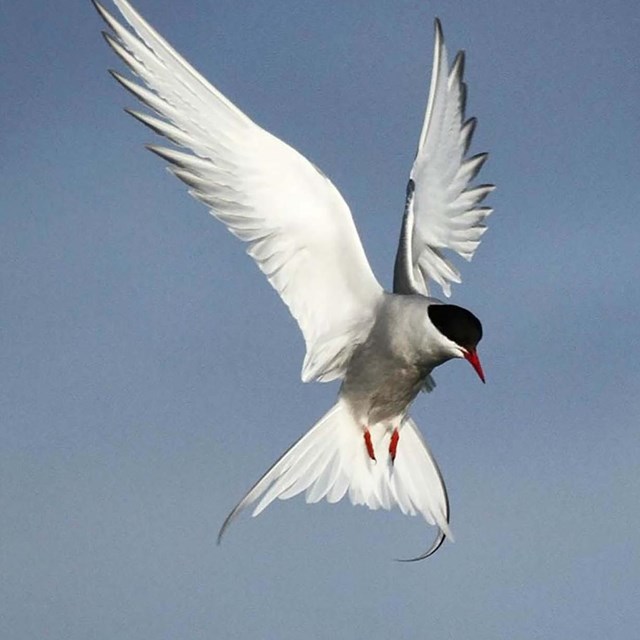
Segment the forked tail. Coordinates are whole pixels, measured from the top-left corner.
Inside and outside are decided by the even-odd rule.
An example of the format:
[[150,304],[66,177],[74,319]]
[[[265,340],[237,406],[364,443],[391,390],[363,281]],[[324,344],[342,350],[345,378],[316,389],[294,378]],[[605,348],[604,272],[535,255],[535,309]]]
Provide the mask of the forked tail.
[[436,462],[412,419],[406,416],[402,423],[394,462],[388,452],[392,432],[383,424],[368,426],[377,462],[369,457],[363,438],[363,426],[357,423],[344,401],[340,399],[325,416],[309,431],[285,452],[280,458],[258,481],[227,517],[218,535],[218,544],[229,525],[242,510],[259,500],[252,515],[256,516],[277,498],[284,500],[306,491],[306,501],[312,504],[325,498],[330,503],[338,502],[347,494],[354,505],[361,504],[373,509],[399,507],[404,514],[413,515],[421,514],[428,523],[439,527],[439,532],[430,548],[414,560],[424,559],[435,552],[446,538],[452,539],[449,523],[449,507],[446,488]]

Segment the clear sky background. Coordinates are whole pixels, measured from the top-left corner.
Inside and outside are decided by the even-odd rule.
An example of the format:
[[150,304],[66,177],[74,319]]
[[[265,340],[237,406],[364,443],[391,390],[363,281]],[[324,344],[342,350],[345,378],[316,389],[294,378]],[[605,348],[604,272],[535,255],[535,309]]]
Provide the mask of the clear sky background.
[[416,518],[340,505],[278,502],[257,519],[240,518],[219,548],[214,539],[227,512],[269,465],[333,403],[337,386],[300,383],[303,341],[287,310],[240,246],[141,145],[155,136],[121,111],[136,102],[106,74],[107,67],[124,68],[99,37],[103,24],[88,1],[1,2],[0,218],[0,637],[15,640],[267,638],[536,638],[629,640],[640,629],[640,289],[640,71],[640,4],[631,0],[544,2],[242,2],[235,0],[138,0],[138,9],[201,71],[256,121],[297,148],[333,179],[351,207],[367,253],[380,282],[389,287],[406,183],[422,121],[431,65],[434,16],[441,17],[449,50],[467,49],[468,114],[480,119],[472,152],[491,152],[481,180],[496,183],[490,229],[451,300],[473,309],[486,327],[480,353],[489,383],[482,385],[466,362],[452,362],[437,370],[437,392],[417,399],[413,411],[448,481],[456,541],[425,562],[408,565],[392,561],[424,550],[435,533]]

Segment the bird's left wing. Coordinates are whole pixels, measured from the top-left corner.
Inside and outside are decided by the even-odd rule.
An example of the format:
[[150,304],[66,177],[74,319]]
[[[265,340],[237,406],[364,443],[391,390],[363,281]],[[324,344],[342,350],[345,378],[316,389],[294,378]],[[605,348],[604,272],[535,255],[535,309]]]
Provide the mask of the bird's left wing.
[[105,36],[110,46],[148,89],[114,72],[116,79],[144,104],[154,110],[160,117],[135,111],[128,112],[181,149],[150,146],[151,150],[169,162],[171,171],[187,185],[191,194],[210,208],[212,214],[224,223],[232,233],[248,244],[248,252],[280,295],[299,325],[305,340],[307,351],[302,374],[303,380],[330,380],[341,377],[351,350],[369,329],[382,291],[369,266],[348,206],[332,183],[298,152],[254,123],[194,69],[124,0],[113,0],[134,32],[125,28],[98,3],[93,3],[111,30]]
[[463,80],[464,54],[459,51],[450,69],[440,23],[436,19],[434,58],[428,103],[415,159],[408,183],[404,215],[394,274],[394,292],[403,294],[416,293],[429,296],[429,280],[438,283],[446,296],[450,296],[450,283],[460,283],[460,274],[443,252],[449,249],[467,260],[471,260],[485,230],[485,220],[492,210],[479,204],[494,189],[493,185],[469,186],[488,157],[486,153],[466,157],[477,120],[465,118],[466,86]]

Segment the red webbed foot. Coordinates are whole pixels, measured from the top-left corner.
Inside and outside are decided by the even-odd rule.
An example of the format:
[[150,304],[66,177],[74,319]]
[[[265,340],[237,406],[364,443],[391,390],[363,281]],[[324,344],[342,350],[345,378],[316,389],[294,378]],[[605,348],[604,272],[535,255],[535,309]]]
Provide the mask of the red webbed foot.
[[366,448],[368,455],[371,460],[376,461],[376,458],[370,433],[368,429],[369,428],[365,428],[363,435]]
[[395,460],[397,451],[397,447],[399,440],[399,432],[397,428],[394,428],[390,439],[389,448],[389,453],[392,464]]

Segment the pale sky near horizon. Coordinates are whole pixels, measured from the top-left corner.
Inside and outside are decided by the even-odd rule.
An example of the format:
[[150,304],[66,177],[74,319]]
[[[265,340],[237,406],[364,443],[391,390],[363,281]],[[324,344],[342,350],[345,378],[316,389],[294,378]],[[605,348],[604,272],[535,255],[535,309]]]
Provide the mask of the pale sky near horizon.
[[437,390],[419,397],[411,411],[438,460],[449,490],[455,539],[427,561],[410,565],[392,561],[424,550],[435,532],[418,519],[341,504],[306,505],[301,497],[274,504],[258,518],[241,517],[216,547],[215,534],[231,507],[280,454],[333,404],[337,385],[302,385],[299,375],[304,351],[297,325],[242,248],[142,146],[159,140],[121,110],[138,105],[105,71],[124,68],[99,36],[104,26],[88,0],[55,3],[1,3],[1,16],[0,327],[0,636],[9,640],[334,638],[536,638],[629,640],[640,626],[640,387],[639,196],[640,7],[634,2],[277,2],[139,0],[135,6],[188,60],[254,120],[301,151],[330,177],[348,201],[375,274],[389,288],[407,178],[424,112],[433,45],[433,18],[440,16],[451,57],[459,47],[467,50],[468,111],[479,123],[471,151],[491,153],[479,180],[496,183],[489,228],[472,264],[461,263],[463,283],[454,287],[452,301],[472,309],[483,321],[485,336],[479,348],[488,383],[482,386],[466,362],[452,362],[436,370]]

